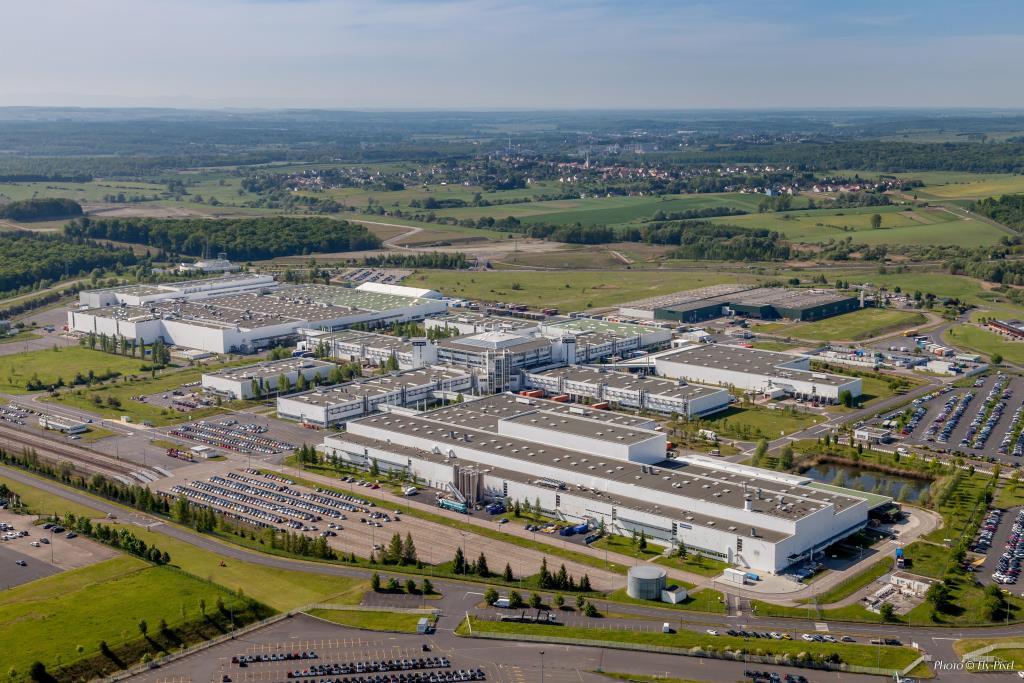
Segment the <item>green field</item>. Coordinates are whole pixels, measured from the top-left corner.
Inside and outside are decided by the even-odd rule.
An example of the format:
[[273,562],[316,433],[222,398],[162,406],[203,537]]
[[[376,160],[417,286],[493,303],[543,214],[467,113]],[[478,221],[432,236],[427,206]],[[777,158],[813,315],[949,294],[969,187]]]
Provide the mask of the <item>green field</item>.
[[451,296],[472,298],[488,301],[503,300],[532,306],[559,307],[562,312],[615,305],[635,299],[727,282],[748,282],[754,280],[750,275],[722,272],[710,268],[705,272],[598,271],[590,272],[549,272],[515,271],[465,272],[438,270],[419,271],[402,284],[438,289]]
[[[815,596],[814,603],[821,605],[827,605],[843,599],[855,593],[892,570],[893,563],[892,559],[887,557],[876,562],[857,574],[841,582],[832,588]],[[805,599],[800,602],[813,602]]]
[[366,610],[353,611],[345,610],[314,609],[306,612],[312,616],[338,624],[364,630],[405,633],[416,633],[418,621],[426,615],[411,613],[400,613],[384,611]]
[[1005,361],[1015,364],[1024,364],[1024,342],[1010,340],[1003,336],[974,325],[954,325],[943,334],[943,340],[951,345],[971,350],[990,356],[995,353],[1001,354]]
[[606,549],[610,552],[617,553],[643,560],[655,558],[659,556],[664,550],[664,546],[658,545],[648,541],[645,549],[640,549],[637,544],[633,543],[631,538],[623,536],[613,535],[606,535],[591,544],[592,548]]
[[[758,651],[768,655],[796,655],[803,652],[823,656],[837,653],[843,662],[865,666],[878,666],[887,670],[902,669],[912,663],[918,656],[917,652],[907,647],[878,647],[860,644],[811,643],[802,641],[772,640],[751,642],[742,638],[727,636],[712,636],[684,629],[671,634],[664,634],[659,632],[526,624],[487,621],[471,618],[472,633],[520,634],[539,637],[565,638],[579,640],[598,640],[607,642],[682,648],[745,649],[752,652]],[[464,622],[455,633],[466,634],[466,626]]]
[[733,565],[726,562],[699,555],[690,551],[685,558],[681,559],[676,555],[659,557],[656,562],[665,566],[704,576],[716,576],[722,573],[724,569]]
[[[831,239],[839,241],[851,236],[855,244],[933,245],[946,244],[970,247],[996,243],[1004,232],[986,223],[965,218],[941,208],[919,208],[908,211],[898,205],[843,209],[825,209],[769,213],[754,213],[743,216],[721,217],[712,221],[753,228],[764,228],[780,232],[789,240],[804,243],[823,243]],[[882,216],[881,228],[871,228],[871,217],[875,214]]]
[[38,515],[63,517],[64,513],[70,512],[78,516],[93,519],[106,516],[101,511],[63,498],[49,493],[43,490],[3,476],[4,468],[0,466],[0,482],[6,485],[20,496],[21,501],[25,508],[25,512]]
[[141,640],[138,628],[139,619],[145,619],[151,626],[151,636],[155,637],[160,620],[164,619],[171,629],[201,619],[199,600],[205,600],[208,614],[214,612],[218,597],[230,606],[240,601],[227,590],[169,567],[158,567],[128,556],[121,556],[87,567],[69,571],[16,587],[0,594],[0,641],[3,645],[4,664],[16,670],[26,680],[27,667],[37,659],[52,669],[59,663],[66,666],[79,659],[97,655],[100,641],[106,641],[115,651],[118,645]]
[[701,420],[702,425],[714,431],[721,437],[734,438],[746,440],[756,440],[762,437],[772,439],[807,428],[823,420],[822,416],[813,413],[801,412],[784,409],[771,410],[755,406],[742,407],[734,406]]
[[167,536],[141,528],[132,528],[134,534],[149,544],[154,544],[171,554],[173,564],[192,574],[205,578],[233,590],[241,590],[250,597],[278,610],[285,610],[317,602],[329,602],[337,604],[357,604],[369,586],[368,582],[342,577],[275,568],[228,558]]
[[140,367],[142,363],[141,359],[109,354],[81,347],[65,347],[24,352],[0,357],[0,391],[11,393],[26,393],[25,384],[35,375],[45,384],[55,383],[59,378],[63,378],[66,383],[70,383],[76,373],[87,374],[90,370],[98,374],[110,371],[126,374],[136,374],[141,372]]
[[814,322],[799,323],[776,330],[773,334],[820,341],[862,340],[918,326],[926,322],[927,318],[920,312],[873,308],[866,308]]

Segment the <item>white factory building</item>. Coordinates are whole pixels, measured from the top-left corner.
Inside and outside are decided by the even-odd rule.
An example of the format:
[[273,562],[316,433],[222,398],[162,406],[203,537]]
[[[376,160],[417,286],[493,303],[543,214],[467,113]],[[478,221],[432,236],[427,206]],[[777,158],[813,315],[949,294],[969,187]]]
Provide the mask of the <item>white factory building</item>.
[[471,335],[486,332],[500,332],[524,335],[536,334],[539,330],[541,324],[537,321],[455,309],[445,315],[433,316],[424,321],[426,330],[434,329],[455,332],[460,335]]
[[356,330],[346,330],[338,332],[327,332],[316,330],[299,330],[303,338],[298,344],[297,349],[303,351],[313,351],[322,347],[327,356],[343,361],[352,361],[380,365],[393,358],[397,361],[399,369],[404,370],[420,368],[437,362],[437,350],[434,342],[426,338],[408,338]]
[[196,300],[211,297],[254,292],[263,292],[276,287],[277,283],[272,275],[248,274],[240,274],[221,277],[172,282],[161,284],[134,284],[80,292],[79,297],[80,306],[87,308],[99,308],[113,306],[138,306],[170,300]]
[[714,386],[730,387],[744,391],[773,396],[790,396],[830,403],[837,402],[841,393],[848,390],[854,399],[862,394],[861,378],[811,371],[809,357],[720,344],[694,344],[653,356],[656,372],[660,376]]
[[437,300],[444,298],[442,294],[435,290],[423,288],[418,288],[400,285],[375,282],[366,282],[357,286],[355,290],[360,291],[414,298],[434,299]]
[[325,380],[336,365],[330,362],[307,358],[288,358],[245,366],[225,368],[211,373],[204,373],[201,378],[203,391],[234,400],[246,400],[261,395],[277,393],[279,380],[283,376],[292,388],[298,383],[300,375],[310,384]]
[[462,370],[442,367],[429,367],[335,385],[317,387],[310,391],[277,397],[277,416],[323,427],[333,427],[352,419],[373,413],[388,407],[424,406],[437,401],[455,401],[459,394],[470,395],[475,387],[474,376]]
[[666,415],[674,413],[689,418],[705,416],[728,407],[734,399],[729,391],[719,387],[710,387],[674,380],[611,371],[602,367],[578,366],[569,366],[542,372],[526,374],[526,386],[531,389],[540,389],[553,396],[564,395],[575,401],[587,399],[597,402],[608,402],[611,407],[653,411]]
[[669,544],[681,542],[690,550],[759,572],[777,572],[866,526],[870,496],[837,487],[820,487],[809,479],[697,456],[665,461],[666,437],[645,419],[501,393],[424,413],[382,413],[349,421],[346,432],[325,437],[324,454],[360,466],[407,472],[420,482],[470,505],[481,500],[538,500],[545,513],[570,522],[604,523],[611,532],[626,534],[641,530],[651,539]]
[[[147,290],[137,289],[131,293],[109,290],[85,300],[104,302],[101,306],[68,312],[68,328],[75,332],[138,339],[150,344],[158,338],[171,345],[217,353],[249,353],[292,340],[300,328],[336,330],[359,324],[376,326],[421,319],[446,310],[446,302],[321,285],[290,285],[273,287],[264,283],[259,290],[228,294],[219,289],[213,294],[197,285],[178,296],[164,296]],[[126,301],[141,297],[147,299],[144,304],[134,305]],[[195,283],[235,280],[247,276],[237,276]]]

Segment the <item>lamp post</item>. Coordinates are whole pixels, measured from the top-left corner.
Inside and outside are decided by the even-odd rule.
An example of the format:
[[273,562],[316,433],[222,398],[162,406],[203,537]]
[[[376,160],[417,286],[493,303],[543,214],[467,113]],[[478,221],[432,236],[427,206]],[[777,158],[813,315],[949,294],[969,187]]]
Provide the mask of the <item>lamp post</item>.
[[541,666],[541,683],[544,683],[544,656],[545,652],[542,650],[538,653],[540,654]]

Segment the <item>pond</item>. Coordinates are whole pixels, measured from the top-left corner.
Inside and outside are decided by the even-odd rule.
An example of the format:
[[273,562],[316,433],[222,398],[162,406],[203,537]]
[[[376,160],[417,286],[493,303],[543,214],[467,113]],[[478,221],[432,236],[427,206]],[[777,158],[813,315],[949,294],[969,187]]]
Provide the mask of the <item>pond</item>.
[[873,492],[911,503],[917,502],[922,494],[930,489],[931,480],[904,477],[870,470],[827,463],[821,463],[801,473],[820,482],[867,492]]

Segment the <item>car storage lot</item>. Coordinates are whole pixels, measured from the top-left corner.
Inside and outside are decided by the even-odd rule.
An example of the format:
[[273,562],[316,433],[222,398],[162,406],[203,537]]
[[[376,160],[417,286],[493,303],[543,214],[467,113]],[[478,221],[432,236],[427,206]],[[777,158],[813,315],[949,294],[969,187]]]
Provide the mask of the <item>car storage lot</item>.
[[[975,386],[954,389],[931,399],[922,405],[927,411],[909,436],[902,437],[907,444],[924,445],[934,449],[948,449],[986,458],[991,457],[1012,464],[1022,462],[1022,456],[1013,454],[1014,448],[1024,432],[1024,410],[1017,412],[1024,404],[1024,378],[1006,375],[1001,382],[997,374],[978,379]],[[963,405],[962,415],[955,421],[955,414],[959,405]],[[943,432],[954,420],[955,424],[944,438]],[[971,426],[980,414],[983,420],[975,427]],[[984,435],[987,425],[989,433],[982,443],[978,438]],[[1000,448],[1008,435],[1006,448]],[[1024,455],[1024,440],[1019,451]]]
[[[48,563],[37,561],[35,557],[12,547],[8,543],[0,544],[0,590],[4,590],[48,576],[59,573],[60,569]],[[20,566],[17,562],[25,562],[26,566]]]
[[[70,539],[66,538],[66,533],[55,534],[39,525],[34,525],[35,516],[18,515],[6,510],[0,510],[0,523],[8,524],[18,531],[28,531],[28,535],[0,542],[0,574],[5,582],[10,572],[16,578],[23,574],[32,576],[10,585],[16,585],[66,570],[90,565],[115,556],[118,552],[109,547],[80,536]],[[24,560],[28,566],[22,567],[14,563],[19,560]]]
[[[516,576],[529,576],[539,571],[545,553],[404,514],[402,502],[374,507],[367,505],[364,496],[377,497],[381,492],[349,482],[335,481],[331,487],[350,496],[349,500],[305,486],[270,478],[228,461],[198,463],[176,471],[172,478],[159,480],[157,491],[175,496],[184,494],[196,503],[204,504],[257,525],[304,533],[313,538],[327,532],[327,543],[337,551],[368,557],[372,551],[378,555],[395,533],[412,536],[420,560],[428,564],[438,564],[451,560],[460,546],[467,558],[474,561],[484,552],[491,572],[501,573],[507,561]],[[587,573],[595,589],[619,588],[621,576],[566,560],[567,572],[578,578]],[[432,501],[434,493],[422,490],[417,496],[417,502]],[[563,560],[552,556],[548,558],[549,566],[556,570]],[[495,516],[493,528],[500,528],[499,516]],[[558,543],[570,548],[567,540],[559,538]]]

